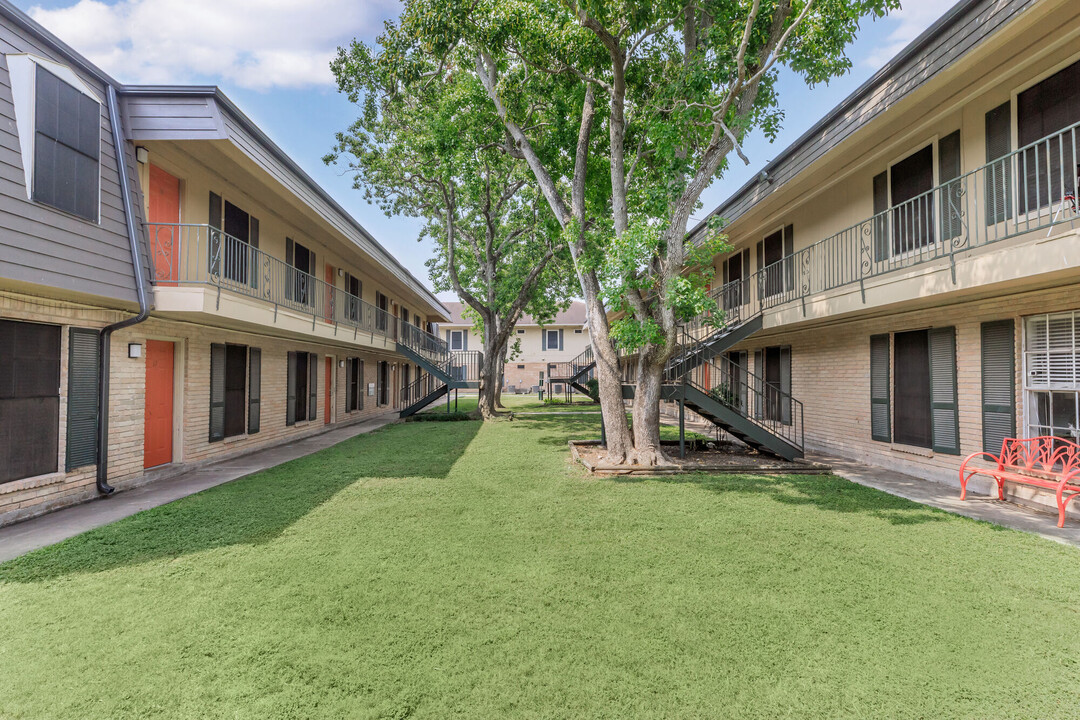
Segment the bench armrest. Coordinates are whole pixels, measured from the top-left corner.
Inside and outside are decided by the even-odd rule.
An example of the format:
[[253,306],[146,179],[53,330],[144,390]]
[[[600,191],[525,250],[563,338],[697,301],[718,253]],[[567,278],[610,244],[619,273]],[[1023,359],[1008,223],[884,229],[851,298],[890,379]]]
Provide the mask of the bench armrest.
[[1001,461],[1000,457],[988,452],[977,452],[969,455],[965,458],[960,467],[960,472],[963,473],[968,463],[972,460],[984,456],[992,460],[997,464],[1000,470],[1001,465]]

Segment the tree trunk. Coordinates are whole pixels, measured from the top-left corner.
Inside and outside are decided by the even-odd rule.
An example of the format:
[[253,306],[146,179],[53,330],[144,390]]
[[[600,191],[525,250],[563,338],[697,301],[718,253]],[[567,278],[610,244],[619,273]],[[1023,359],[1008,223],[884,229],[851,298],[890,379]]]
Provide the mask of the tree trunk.
[[633,449],[633,442],[626,419],[626,413],[622,395],[622,382],[617,353],[610,340],[610,330],[606,313],[599,292],[599,283],[594,271],[579,272],[579,278],[585,297],[590,333],[590,338],[596,361],[596,376],[598,381],[601,410],[607,439],[605,464],[625,464]]
[[485,330],[484,347],[484,353],[478,397],[478,407],[482,418],[486,420],[499,416],[496,406],[496,400],[502,368],[500,360],[502,356],[501,348],[497,346],[497,339],[493,333]]
[[504,384],[504,378],[505,358],[500,356],[499,365],[499,369],[494,398],[494,404],[497,409],[506,409],[501,400]]
[[636,384],[632,415],[633,421],[634,451],[630,459],[631,464],[650,466],[669,464],[670,460],[664,452],[660,443],[660,404],[664,365],[658,362],[652,353],[643,353],[636,374]]

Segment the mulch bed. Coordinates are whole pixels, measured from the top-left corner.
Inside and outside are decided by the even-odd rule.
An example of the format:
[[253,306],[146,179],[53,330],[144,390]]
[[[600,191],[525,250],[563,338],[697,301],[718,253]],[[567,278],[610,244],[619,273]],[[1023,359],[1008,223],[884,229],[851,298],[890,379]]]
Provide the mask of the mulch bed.
[[570,441],[569,445],[573,459],[585,466],[592,474],[604,476],[625,475],[664,475],[701,472],[717,473],[788,474],[822,474],[831,472],[831,468],[822,464],[804,460],[786,461],[734,443],[696,439],[686,441],[686,457],[679,458],[679,445],[677,441],[663,441],[662,445],[672,464],[646,467],[606,466],[599,460],[604,451],[598,441]]

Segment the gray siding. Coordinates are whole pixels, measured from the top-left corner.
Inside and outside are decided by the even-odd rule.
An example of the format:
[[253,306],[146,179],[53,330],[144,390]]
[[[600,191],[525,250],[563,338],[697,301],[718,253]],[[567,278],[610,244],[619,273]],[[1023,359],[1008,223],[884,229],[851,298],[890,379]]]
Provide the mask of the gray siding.
[[[0,53],[32,53],[69,66],[95,93],[102,102],[100,134],[101,150],[100,215],[98,223],[89,222],[28,200],[6,57],[0,57],[0,278],[26,282],[83,293],[115,301],[132,302],[137,300],[125,219],[119,184],[117,161],[103,83],[68,60],[47,42],[0,16]],[[136,213],[141,214],[132,146],[126,144],[125,150]]]
[[203,140],[224,139],[228,137],[217,104],[211,96],[152,96],[130,95],[123,98],[122,111],[127,137],[133,140]]
[[[874,120],[920,87],[938,72],[954,62],[1039,0],[967,0],[958,4],[953,17],[947,16],[929,29],[898,57],[893,60],[764,168],[774,183],[751,181],[709,215],[724,217],[729,224],[838,145],[862,126]],[[704,228],[704,221],[690,231],[693,236]]]

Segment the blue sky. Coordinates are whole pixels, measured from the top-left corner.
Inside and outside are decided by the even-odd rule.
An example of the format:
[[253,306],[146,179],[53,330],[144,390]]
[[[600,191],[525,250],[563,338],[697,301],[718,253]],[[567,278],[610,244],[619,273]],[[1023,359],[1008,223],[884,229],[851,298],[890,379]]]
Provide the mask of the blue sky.
[[[386,19],[396,17],[400,5],[392,0],[156,0],[78,0],[14,1],[59,37],[124,83],[215,83],[421,280],[430,285],[424,263],[432,250],[416,241],[420,223],[413,218],[388,217],[366,202],[339,168],[325,166],[320,159],[332,146],[334,133],[346,127],[355,117],[355,108],[335,90],[327,65],[335,48],[355,38],[372,43]],[[848,53],[853,62],[853,71],[827,85],[810,89],[794,74],[782,73],[780,87],[781,106],[787,109],[782,131],[773,145],[756,133],[743,146],[752,164],[747,167],[734,156],[731,169],[707,190],[692,223],[739,188],[765,164],[862,83],[900,49],[948,9],[951,3],[938,0],[902,0],[903,9],[882,20],[866,23]]]

